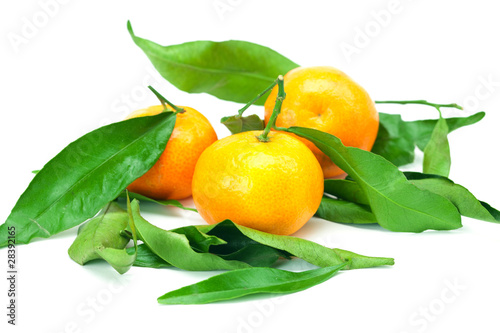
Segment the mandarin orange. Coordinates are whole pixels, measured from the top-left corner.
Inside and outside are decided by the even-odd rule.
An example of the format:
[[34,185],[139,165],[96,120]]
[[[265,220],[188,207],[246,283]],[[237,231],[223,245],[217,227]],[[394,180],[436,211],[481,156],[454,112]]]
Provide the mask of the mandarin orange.
[[[284,76],[284,88],[287,94],[276,122],[276,127],[284,127],[299,126],[312,128],[326,132],[338,137],[344,145],[355,147],[366,150],[370,150],[374,143],[378,132],[379,118],[373,102],[366,91],[343,72],[331,67],[320,66],[316,67],[304,67],[293,69]],[[314,154],[322,167],[325,179],[340,176],[345,173],[338,167],[312,143],[305,139],[297,137],[306,144]],[[265,104],[265,122],[268,122],[273,110],[278,88],[274,87]]]
[[[142,176],[129,185],[128,190],[134,192],[156,199],[166,200],[171,199],[179,200],[191,196],[192,180],[195,166],[198,159],[202,152],[210,145],[217,140],[217,136],[210,122],[200,113],[194,109],[189,107],[181,107],[186,111],[182,113],[178,113],[174,129],[164,151],[158,160],[152,168]],[[126,119],[130,118],[154,115],[158,114],[164,110],[163,105],[158,105],[132,112]]]
[[201,155],[196,166],[193,178],[193,198],[196,208],[205,221],[212,224],[228,219],[238,224],[273,234],[288,235],[297,231],[311,218],[318,208],[323,195],[324,183],[321,167],[312,153],[302,142],[288,134],[277,132],[270,132],[265,143],[257,138],[263,131],[250,131],[233,135],[219,140],[206,149]]

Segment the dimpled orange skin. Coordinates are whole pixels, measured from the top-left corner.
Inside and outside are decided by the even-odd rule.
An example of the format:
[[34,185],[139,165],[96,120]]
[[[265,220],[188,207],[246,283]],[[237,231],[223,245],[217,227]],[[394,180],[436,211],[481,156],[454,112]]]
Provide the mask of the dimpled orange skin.
[[[214,142],[217,140],[217,136],[212,126],[204,116],[193,108],[180,106],[186,111],[183,113],[178,113],[174,129],[168,142],[165,150],[152,168],[142,176],[129,185],[128,190],[134,192],[156,199],[164,200],[175,199],[177,200],[186,198],[191,196],[192,188],[192,179],[196,162],[203,151]],[[127,118],[131,118],[158,114],[164,110],[163,106],[159,105],[132,112]]]
[[309,149],[301,142],[290,135],[278,132],[269,133],[269,142],[260,142],[257,138],[263,131],[251,131],[237,134],[219,140],[204,151],[198,160],[193,179],[193,200],[198,211],[205,221],[212,224],[228,219],[240,225],[278,235],[290,235],[302,227],[317,211],[323,194],[324,184],[321,167]]
[[[334,68],[325,66],[305,67],[293,69],[284,76],[284,85],[286,97],[282,105],[281,112],[276,121],[276,127],[285,127],[298,126],[312,128],[332,134],[340,138],[344,145],[371,151],[377,135],[379,124],[379,117],[374,104],[367,92],[344,73]],[[305,139],[299,138],[311,149],[322,167],[325,178],[341,177],[345,173],[338,167],[312,143]],[[268,122],[273,110],[277,94],[277,87],[275,87],[267,99],[265,105],[265,122]]]

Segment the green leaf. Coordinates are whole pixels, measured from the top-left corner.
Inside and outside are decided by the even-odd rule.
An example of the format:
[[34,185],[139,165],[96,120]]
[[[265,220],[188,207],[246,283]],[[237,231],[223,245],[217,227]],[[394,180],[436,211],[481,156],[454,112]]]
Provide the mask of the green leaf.
[[362,205],[369,205],[369,201],[365,194],[361,188],[356,182],[352,180],[342,179],[325,179],[324,184],[324,192],[328,194],[332,195],[340,199]]
[[433,175],[429,175],[413,172],[406,172],[405,174],[409,181],[419,188],[438,194],[446,198],[452,202],[463,216],[490,222],[500,223],[500,212],[484,202],[480,201],[469,191],[464,187],[455,183],[450,179],[443,177],[437,177]]
[[413,162],[415,155],[415,144],[414,139],[406,126],[407,123],[403,121],[400,115],[385,114],[380,112],[379,115],[379,128],[376,140],[372,148],[372,152],[382,156],[394,164],[398,166],[404,165]]
[[[407,129],[411,132],[417,146],[421,151],[424,151],[431,137],[437,121],[439,119],[428,119],[424,120],[421,120],[409,122],[406,122]],[[474,124],[480,121],[485,116],[485,112],[479,112],[467,117],[460,117],[446,118],[447,126],[448,124],[449,134],[453,131],[462,127]]]
[[[246,103],[272,83],[279,74],[283,75],[299,65],[269,48],[249,42],[233,40],[220,42],[204,41],[197,41],[168,46],[162,46],[148,40],[136,36],[133,31],[130,22],[128,22],[128,30],[135,44],[143,50],[159,73],[167,80],[179,89],[191,93],[208,93],[220,99],[241,103]],[[263,106],[267,94],[255,103]]]
[[367,151],[351,147],[345,147],[337,137],[311,128],[291,127],[287,131],[303,137],[312,142],[337,165],[351,176],[361,188],[369,201],[370,207],[378,222],[381,226],[391,231],[418,232],[430,229],[439,230],[449,230],[461,227],[461,217],[454,205],[444,197],[420,189],[409,183],[404,175],[396,166],[380,156]]
[[[227,241],[228,245],[221,246],[230,246],[233,239],[240,245],[246,245],[242,235],[260,244],[265,245],[285,252],[291,255],[302,259],[312,264],[320,267],[324,267],[336,265],[349,261],[349,265],[346,266],[346,269],[373,267],[384,265],[393,265],[395,261],[391,258],[362,256],[351,252],[338,249],[331,249],[311,241],[291,236],[275,235],[238,225],[229,220],[227,220],[214,225],[198,227],[201,231],[218,237]],[[340,252],[353,254],[345,257],[339,254]],[[232,249],[237,250],[241,247],[233,245]],[[358,261],[359,258],[363,258],[362,262]]]
[[37,174],[19,199],[5,223],[0,226],[0,247],[7,246],[6,227],[16,226],[16,243],[26,244],[36,237],[46,238],[75,226],[94,216],[109,202],[114,199],[134,180],[151,168],[164,150],[175,124],[176,116],[170,112],[154,116],[131,119],[105,126],[86,134],[70,144],[44,166],[42,170]]
[[186,235],[161,229],[147,222],[140,214],[138,201],[134,199],[131,204],[132,215],[136,224],[138,236],[149,248],[155,254],[165,261],[176,267],[187,270],[199,270],[236,269],[249,267],[251,266],[243,262],[230,260],[225,260],[211,253],[201,253],[197,252],[191,247],[189,239]]
[[229,130],[231,134],[235,134],[248,131],[259,130],[263,130],[265,126],[263,121],[260,117],[256,115],[252,115],[245,117],[238,115],[227,117],[223,117],[220,122],[225,125]]
[[[172,267],[172,265],[168,263],[158,256],[148,248],[146,244],[138,244],[137,255],[135,262],[134,260],[133,266],[140,267],[157,268]],[[126,248],[128,253],[132,254],[134,250],[133,248]]]
[[[414,121],[403,121],[400,114],[393,114],[379,113],[380,123],[379,130],[372,152],[380,155],[398,166],[404,165],[413,162],[415,146],[424,151],[432,135],[438,119],[430,119]],[[449,133],[461,127],[473,124],[478,122],[485,116],[485,112],[479,112],[468,117],[464,117],[446,118]]]
[[[99,215],[91,220],[80,228],[78,235],[68,251],[70,258],[79,264],[83,265],[90,261],[98,259],[104,259],[114,267],[120,274],[124,274],[132,265],[136,258],[133,247],[130,254],[124,249],[130,240],[120,235],[120,232],[126,228],[129,223],[133,226],[133,221],[129,221],[129,216],[127,212],[119,207],[117,203],[111,202]],[[134,245],[137,241],[134,237]]]
[[342,223],[363,224],[371,224],[378,222],[368,206],[365,206],[352,202],[325,197],[323,197],[319,207],[315,215],[316,216],[330,221]]
[[128,192],[130,199],[136,199],[142,202],[150,202],[158,204],[165,206],[173,206],[181,209],[196,212],[198,211],[194,208],[186,207],[183,205],[177,200],[169,199],[171,200],[159,200],[148,197],[141,194],[135,193],[134,192],[122,191],[122,193],[120,193],[119,197],[124,198],[126,197]]
[[268,267],[274,264],[281,256],[281,251],[271,247],[260,244],[249,244],[236,251],[232,253],[226,254],[219,254],[220,257],[226,260],[236,260],[244,262],[254,267]]
[[300,272],[292,272],[271,268],[260,268],[242,269],[223,273],[194,284],[169,292],[158,298],[159,304],[204,304],[219,301],[233,299],[252,294],[263,293],[272,293],[277,294],[292,293],[304,290],[321,283],[331,278],[347,264],[345,263],[334,266],[321,268]]
[[436,124],[429,141],[424,150],[423,171],[425,173],[440,175],[446,177],[449,175],[451,164],[450,148],[447,136],[449,132],[449,129],[446,120],[440,115],[440,117]]
[[202,232],[194,226],[187,226],[183,227],[171,230],[171,231],[185,236],[188,240],[190,245],[195,251],[208,253],[211,246],[216,245],[222,245],[227,244],[227,242],[217,237],[212,235],[208,235]]

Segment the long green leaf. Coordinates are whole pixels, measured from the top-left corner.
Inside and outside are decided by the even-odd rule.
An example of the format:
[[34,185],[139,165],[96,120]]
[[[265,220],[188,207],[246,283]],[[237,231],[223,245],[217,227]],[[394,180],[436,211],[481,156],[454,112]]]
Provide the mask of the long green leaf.
[[446,198],[452,202],[463,216],[490,222],[500,223],[500,212],[486,203],[478,200],[473,194],[464,187],[455,183],[451,180],[447,178],[413,172],[406,172],[405,174],[409,181],[419,188],[438,194]]
[[395,166],[381,156],[360,149],[344,146],[339,139],[332,135],[314,129],[297,127],[290,127],[287,131],[303,137],[312,142],[337,165],[351,176],[359,185],[368,199],[370,207],[378,222],[381,226],[391,231],[418,232],[430,229],[441,230],[449,230],[461,227],[461,217],[454,205],[447,199],[439,195],[419,189],[407,181],[403,173]]
[[277,294],[292,293],[304,290],[321,283],[331,278],[347,264],[345,263],[334,266],[321,268],[300,272],[292,272],[271,268],[256,268],[235,270],[217,275],[200,282],[169,292],[158,298],[159,304],[204,304],[219,301],[233,299],[252,294],[263,293],[270,293]]
[[394,259],[382,257],[369,257],[360,255],[352,252],[339,249],[332,249],[321,245],[311,241],[291,236],[275,235],[238,225],[228,220],[209,226],[199,226],[200,230],[208,234],[216,236],[227,241],[229,246],[231,243],[231,239],[235,238],[240,245],[242,242],[241,235],[242,235],[260,244],[275,248],[286,252],[293,256],[300,258],[312,264],[320,267],[324,267],[336,265],[349,261],[345,269],[353,269],[373,267],[385,265],[394,265]]
[[130,183],[150,169],[164,150],[174,127],[176,118],[173,113],[167,112],[155,116],[130,119],[105,126],[86,134],[70,144],[44,166],[37,174],[17,202],[6,222],[0,226],[0,247],[7,246],[6,227],[16,226],[16,242],[20,244],[28,243],[35,237],[47,238],[55,234],[75,226],[94,216],[109,202],[117,197]]
[[[489,204],[479,200],[469,191],[464,187],[445,177],[433,174],[427,174],[416,172],[404,172],[405,177],[414,185],[423,190],[429,191],[442,196],[446,198],[455,205],[461,215],[489,222],[500,222],[500,211],[490,206]],[[356,182],[349,180],[331,179],[333,180],[325,180],[325,192],[356,204],[363,205],[368,204],[368,200],[365,195],[361,195],[362,190]],[[325,214],[335,214],[332,212],[326,212]]]
[[[192,93],[208,93],[220,99],[242,103],[246,103],[256,96],[274,81],[279,74],[283,75],[299,65],[269,48],[249,42],[233,40],[221,42],[203,41],[189,42],[177,45],[163,46],[135,35],[128,21],[128,30],[135,44],[143,50],[159,73],[167,80],[181,90]],[[257,105],[263,105],[267,94],[256,102]]]

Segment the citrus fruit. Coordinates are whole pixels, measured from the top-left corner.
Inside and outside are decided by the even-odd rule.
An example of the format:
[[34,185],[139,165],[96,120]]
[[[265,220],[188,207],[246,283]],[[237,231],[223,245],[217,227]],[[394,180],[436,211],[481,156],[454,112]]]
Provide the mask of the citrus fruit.
[[318,208],[323,194],[324,184],[321,167],[312,153],[302,142],[288,134],[277,132],[270,132],[265,143],[257,138],[263,131],[249,131],[226,137],[214,143],[202,153],[196,166],[193,178],[193,198],[196,208],[205,221],[211,224],[229,219],[238,224],[273,234],[288,235],[298,230],[311,218]]
[[[174,129],[163,153],[153,167],[142,176],[129,185],[128,190],[134,192],[156,199],[166,200],[171,199],[183,199],[191,196],[191,188],[193,174],[196,163],[201,153],[211,144],[217,140],[217,136],[213,128],[207,119],[200,113],[194,109],[189,107],[181,107],[186,111],[182,113],[178,113]],[[139,117],[160,114],[164,109],[163,105],[158,105],[132,112],[127,118]]]
[[[286,94],[286,98],[283,102],[280,113],[276,122],[276,127],[283,127],[298,126],[312,128],[326,132],[338,137],[344,145],[355,147],[366,150],[370,150],[374,143],[378,132],[379,118],[373,102],[366,91],[343,72],[334,68],[325,66],[307,67],[293,69],[284,76],[284,87]],[[344,172],[313,144],[305,139],[297,137],[311,149],[322,167],[325,178],[341,176]],[[267,99],[265,105],[265,119],[266,125],[272,113],[277,93],[277,87],[275,87]]]

